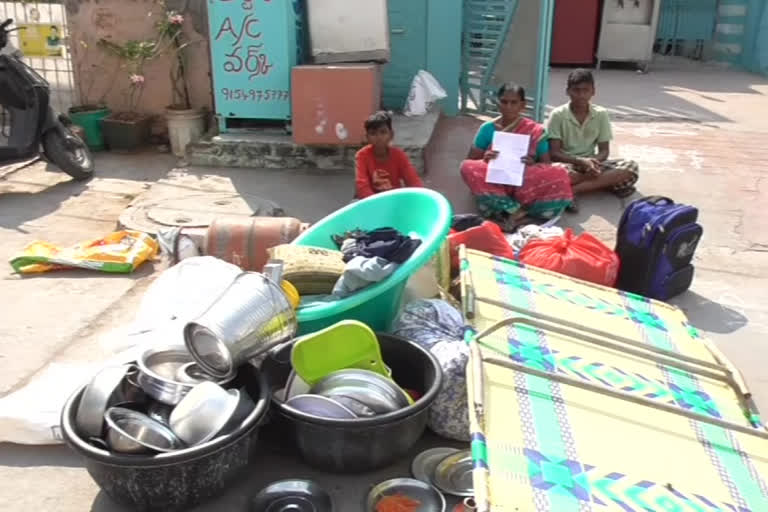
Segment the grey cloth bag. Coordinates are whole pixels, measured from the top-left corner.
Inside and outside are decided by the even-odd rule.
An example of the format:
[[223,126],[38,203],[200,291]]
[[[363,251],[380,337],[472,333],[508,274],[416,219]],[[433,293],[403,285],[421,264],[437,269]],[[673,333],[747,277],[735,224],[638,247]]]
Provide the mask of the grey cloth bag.
[[447,302],[435,299],[428,300],[416,300],[406,305],[395,323],[393,334],[412,341],[429,350],[437,358],[443,372],[443,384],[429,412],[428,424],[431,430],[443,437],[461,441],[470,441],[470,433],[465,370],[469,357],[469,348],[463,340],[465,325],[461,314]]

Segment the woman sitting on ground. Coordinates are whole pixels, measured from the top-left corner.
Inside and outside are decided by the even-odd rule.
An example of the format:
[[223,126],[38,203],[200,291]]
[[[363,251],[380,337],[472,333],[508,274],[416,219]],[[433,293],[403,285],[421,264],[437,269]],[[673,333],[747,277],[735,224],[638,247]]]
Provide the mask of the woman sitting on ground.
[[[560,215],[573,201],[570,179],[566,168],[551,164],[547,134],[542,125],[522,116],[526,106],[524,87],[513,84],[505,84],[498,90],[498,103],[501,116],[482,125],[477,133],[467,159],[461,164],[461,175],[475,197],[480,214],[498,223],[507,231],[512,231],[527,218],[549,219]],[[493,137],[496,130],[516,134],[531,135],[528,155],[522,158],[526,166],[522,186],[510,186],[486,182],[488,163],[499,155],[492,148]]]

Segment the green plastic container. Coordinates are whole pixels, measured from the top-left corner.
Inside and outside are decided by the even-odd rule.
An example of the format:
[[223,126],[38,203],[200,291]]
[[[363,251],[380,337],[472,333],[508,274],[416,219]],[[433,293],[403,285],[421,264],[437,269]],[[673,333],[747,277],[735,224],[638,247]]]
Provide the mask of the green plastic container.
[[344,207],[315,224],[297,238],[293,243],[298,245],[319,247],[338,250],[330,236],[358,228],[368,230],[384,227],[392,227],[407,235],[414,235],[421,239],[422,243],[412,256],[387,279],[368,287],[345,299],[298,308],[299,334],[315,332],[343,320],[359,320],[375,331],[389,331],[400,306],[407,279],[428,262],[439,249],[449,232],[452,216],[452,208],[447,199],[437,192],[424,188],[407,188],[379,194]]
[[75,124],[83,128],[85,135],[85,141],[89,148],[94,151],[99,151],[105,149],[105,144],[102,132],[101,120],[112,112],[106,108],[97,108],[99,109],[86,110],[70,109],[69,114],[70,120]]

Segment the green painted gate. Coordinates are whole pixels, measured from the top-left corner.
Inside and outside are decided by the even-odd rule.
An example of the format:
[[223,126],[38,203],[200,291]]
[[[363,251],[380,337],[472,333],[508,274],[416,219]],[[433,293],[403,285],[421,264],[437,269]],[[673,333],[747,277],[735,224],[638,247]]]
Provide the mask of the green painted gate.
[[395,110],[402,109],[408,97],[411,82],[419,70],[427,69],[427,33],[428,9],[426,0],[389,0],[388,6],[390,29],[391,62],[385,66],[382,79],[383,91],[382,102],[385,108]]
[[715,35],[715,29],[717,16],[718,0],[662,0],[656,37],[656,49],[658,53],[693,57],[699,59],[703,57],[705,43],[712,41]]
[[[521,0],[464,0],[464,23],[462,47],[461,105],[464,112],[491,115],[497,114],[497,105],[495,99],[495,92],[501,84],[496,72],[508,40],[514,42],[515,37],[528,37],[515,26]],[[548,88],[549,63],[554,9],[554,0],[539,0],[537,40],[535,55],[530,56],[530,65],[535,69],[521,70],[520,76],[534,76],[532,84],[522,84],[527,88],[529,116],[539,121],[543,120]]]

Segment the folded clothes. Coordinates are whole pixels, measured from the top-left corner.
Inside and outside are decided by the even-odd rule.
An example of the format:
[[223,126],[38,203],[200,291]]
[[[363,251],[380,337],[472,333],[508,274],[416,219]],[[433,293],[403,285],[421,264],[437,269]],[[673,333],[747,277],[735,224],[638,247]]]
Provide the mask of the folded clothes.
[[354,258],[360,256],[367,258],[379,257],[393,263],[405,263],[420,245],[422,241],[404,235],[396,229],[386,227],[367,232],[356,230],[339,235],[334,235],[333,240],[344,254],[344,261],[348,262]]
[[399,266],[399,264],[390,262],[382,258],[377,257],[369,258],[358,256],[348,262],[344,272],[334,287],[332,295],[336,298],[345,298],[366,287],[374,283],[382,281],[391,275]]

